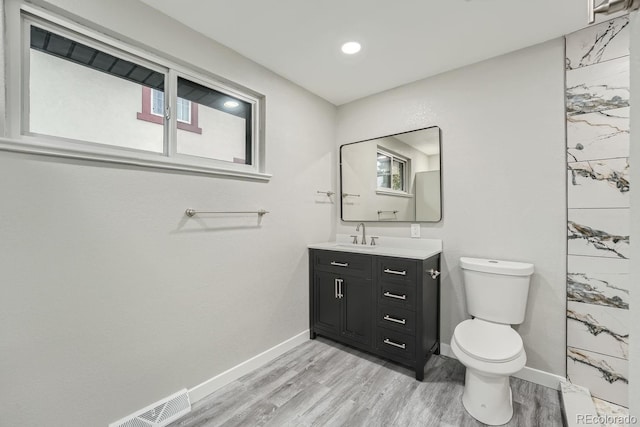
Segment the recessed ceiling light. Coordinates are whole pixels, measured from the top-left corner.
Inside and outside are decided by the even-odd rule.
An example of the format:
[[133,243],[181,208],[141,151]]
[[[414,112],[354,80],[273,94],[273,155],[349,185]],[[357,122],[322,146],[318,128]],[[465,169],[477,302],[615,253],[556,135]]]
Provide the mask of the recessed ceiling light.
[[227,101],[222,105],[227,108],[235,108],[239,106],[239,103],[236,101]]
[[344,43],[341,48],[342,52],[349,55],[354,54],[360,51],[361,47],[360,43],[353,41],[345,43]]

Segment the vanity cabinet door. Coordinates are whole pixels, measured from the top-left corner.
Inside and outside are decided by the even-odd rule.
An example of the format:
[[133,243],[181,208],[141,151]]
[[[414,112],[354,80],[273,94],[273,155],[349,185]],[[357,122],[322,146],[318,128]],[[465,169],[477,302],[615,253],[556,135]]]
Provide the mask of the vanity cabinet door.
[[337,279],[339,277],[335,274],[324,272],[316,272],[314,276],[314,285],[313,289],[314,295],[314,327],[336,335],[340,334],[341,304],[341,300],[339,296]]
[[342,291],[343,296],[342,300],[343,324],[342,334],[354,340],[366,345],[372,344],[373,330],[372,318],[374,305],[373,302],[373,289],[371,281],[362,278],[343,276]]

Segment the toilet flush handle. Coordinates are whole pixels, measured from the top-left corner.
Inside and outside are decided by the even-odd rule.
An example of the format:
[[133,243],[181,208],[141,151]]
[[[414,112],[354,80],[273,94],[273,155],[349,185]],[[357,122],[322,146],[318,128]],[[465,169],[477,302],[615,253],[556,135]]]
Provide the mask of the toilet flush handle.
[[434,269],[431,269],[427,272],[431,275],[432,279],[436,279],[441,273],[438,271]]

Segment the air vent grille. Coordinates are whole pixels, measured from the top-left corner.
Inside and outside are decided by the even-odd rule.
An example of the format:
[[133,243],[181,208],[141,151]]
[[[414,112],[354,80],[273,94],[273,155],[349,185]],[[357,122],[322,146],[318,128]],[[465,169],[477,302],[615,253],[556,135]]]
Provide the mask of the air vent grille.
[[152,424],[149,423],[144,421],[137,418],[134,418],[127,421],[123,424],[119,424],[123,427],[152,427]]
[[187,413],[190,412],[191,408],[189,397],[187,390],[183,390],[150,405],[140,410],[135,413],[109,425],[109,427],[163,427]]
[[[176,398],[169,401],[167,403],[164,410],[158,420],[160,422],[164,422],[178,413],[180,417],[185,413],[190,411],[190,403],[188,393],[184,394],[176,397]],[[186,412],[184,412],[184,408],[188,408]]]

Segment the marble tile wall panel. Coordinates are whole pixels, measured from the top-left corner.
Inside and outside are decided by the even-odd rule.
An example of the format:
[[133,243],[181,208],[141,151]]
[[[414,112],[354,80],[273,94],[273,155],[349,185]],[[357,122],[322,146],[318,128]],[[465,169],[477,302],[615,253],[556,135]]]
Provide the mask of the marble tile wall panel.
[[626,16],[583,29],[566,37],[567,183],[568,225],[567,318],[567,376],[573,383],[588,387],[593,396],[623,406],[628,406],[628,385],[629,295],[630,290],[629,269],[629,200],[631,184],[629,180],[629,146],[630,142],[629,113],[629,20]]
[[569,302],[573,301],[583,303],[627,310],[629,306],[629,260],[617,258],[605,258],[568,255],[567,296]]
[[602,63],[567,71],[566,80],[567,113],[569,116],[592,113],[625,107],[629,107],[630,92],[629,87],[629,57],[627,56]]
[[618,208],[629,207],[629,191],[630,187],[628,158],[594,160],[568,163],[568,208]]
[[590,391],[593,397],[599,398],[628,408],[628,361],[626,360],[572,347],[567,347],[567,377],[572,382],[587,387]]
[[567,346],[583,349],[624,359],[628,359],[629,345],[629,310],[601,306],[569,301],[567,307]]
[[592,113],[567,116],[568,161],[572,162],[599,159],[629,157],[630,131],[630,107],[625,107]]
[[629,259],[629,240],[630,218],[629,209],[568,209],[568,255],[583,255],[599,257],[607,257]]
[[629,22],[628,15],[620,18],[594,25],[573,33],[566,36],[566,68],[569,70],[591,65],[617,58],[629,55]]

